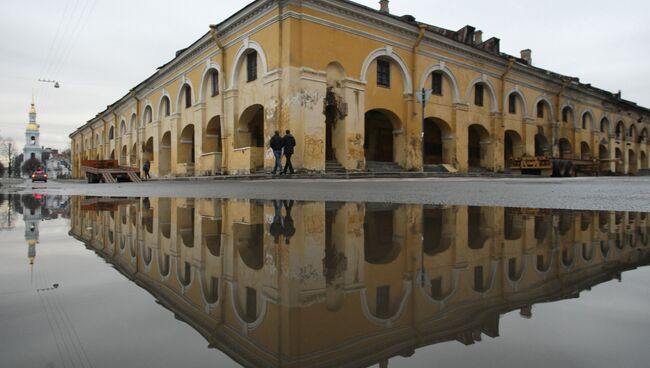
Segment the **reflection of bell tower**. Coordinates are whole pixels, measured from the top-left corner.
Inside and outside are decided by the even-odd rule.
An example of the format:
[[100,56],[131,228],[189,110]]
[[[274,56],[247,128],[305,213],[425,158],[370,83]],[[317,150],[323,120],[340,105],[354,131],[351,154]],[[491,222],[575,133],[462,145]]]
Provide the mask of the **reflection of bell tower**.
[[25,240],[28,246],[28,256],[30,264],[33,266],[36,255],[36,246],[39,241],[39,223],[42,218],[41,210],[40,206],[31,211],[32,210],[25,209],[23,217],[24,222],[25,226],[25,235],[24,233]]
[[23,150],[24,156],[24,161],[26,161],[33,157],[41,161],[42,151],[40,143],[40,126],[36,122],[36,111],[34,102],[32,96],[32,101],[30,110],[29,115],[29,122],[26,127],[25,138],[26,138],[25,145]]

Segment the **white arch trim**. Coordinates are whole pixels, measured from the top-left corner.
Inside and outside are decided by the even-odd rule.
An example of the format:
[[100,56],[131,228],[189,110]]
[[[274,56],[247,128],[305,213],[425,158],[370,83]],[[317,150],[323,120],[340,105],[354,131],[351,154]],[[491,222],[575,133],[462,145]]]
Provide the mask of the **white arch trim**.
[[191,81],[187,78],[184,75],[181,79],[181,83],[179,84],[179,88],[177,92],[176,108],[176,112],[181,112],[184,107],[185,100],[183,95],[183,91],[185,86],[189,86],[191,90],[191,95],[192,105],[196,104],[195,93],[195,89]]
[[260,59],[262,68],[262,76],[268,73],[268,66],[266,53],[260,44],[254,41],[251,41],[247,38],[246,38],[237,53],[234,60],[235,60],[231,71],[230,89],[238,89],[237,81],[239,74],[239,67],[244,57],[250,49],[256,51]]
[[401,316],[403,313],[410,295],[412,291],[412,282],[409,280],[404,280],[403,283],[404,287],[404,291],[398,308],[396,312],[392,317],[385,319],[380,318],[373,315],[368,304],[367,297],[367,288],[362,288],[360,298],[361,296],[362,311],[365,317],[370,321],[378,325],[382,325],[386,328],[390,328]]
[[143,109],[143,112],[141,116],[141,126],[143,126],[143,127],[147,125],[147,122],[145,121],[146,117],[146,112],[147,108],[149,108],[151,112],[151,121],[152,123],[155,119],[154,118],[154,112],[153,107],[150,101],[147,100]]
[[171,110],[172,107],[171,102],[172,101],[170,96],[168,92],[167,91],[163,89],[161,93],[161,95],[158,101],[157,117],[156,120],[161,120],[165,117],[163,111],[162,103],[164,98],[167,97],[169,101],[170,106],[170,114],[173,113]]
[[[472,93],[476,84],[482,84],[486,86],[490,97],[490,111],[494,113],[498,112],[498,104],[495,90],[493,86],[489,80],[484,74],[470,82],[469,86],[465,94],[467,102],[473,101]],[[426,78],[425,81],[426,84]]]
[[411,95],[413,92],[413,83],[407,66],[403,59],[394,51],[392,47],[386,45],[386,47],[375,50],[368,55],[362,65],[360,76],[362,83],[367,83],[367,73],[370,66],[373,61],[380,57],[386,57],[391,59],[396,62],[401,72],[404,82],[404,95]]
[[[431,282],[427,276],[426,280],[426,284],[421,286],[419,289],[422,295],[428,303],[438,305],[440,309],[444,309],[446,305],[456,294],[459,289],[460,282],[460,275],[461,269],[457,268],[454,268],[451,273],[452,281],[452,288],[450,292],[441,300],[435,299],[425,291],[425,286],[430,287]],[[462,269],[466,271],[466,268]]]
[[547,96],[543,95],[541,96],[540,96],[535,100],[534,111],[535,114],[534,117],[537,118],[537,114],[538,104],[541,102],[545,102],[545,103],[549,109],[550,117],[551,122],[556,121],[555,119],[556,114],[553,105]]
[[529,112],[528,103],[524,95],[520,90],[521,89],[517,86],[516,86],[507,91],[504,97],[504,102],[503,111],[506,112],[510,110],[508,110],[509,96],[514,93],[518,95],[521,100],[523,107],[524,118],[528,118],[530,117]]
[[265,318],[267,311],[268,298],[265,293],[260,291],[262,304],[261,307],[261,313],[254,322],[248,323],[240,316],[239,311],[236,292],[237,282],[233,281],[227,281],[230,291],[231,302],[234,314],[239,323],[243,333],[245,334],[249,331],[255,330],[261,325]]
[[207,97],[205,92],[207,87],[209,86],[211,82],[209,82],[208,78],[210,70],[216,70],[219,76],[218,84],[219,92],[223,91],[224,87],[223,83],[222,70],[220,65],[212,62],[208,60],[205,67],[201,77],[201,83],[200,88],[198,93],[199,95],[198,102],[203,103]]
[[559,112],[558,121],[559,119],[562,124],[562,115],[565,108],[570,108],[572,113],[573,119],[573,123],[572,121],[573,128],[578,128],[576,116],[576,108],[573,104],[569,103],[565,103],[561,108]]
[[420,86],[419,90],[426,88],[426,84],[429,77],[432,73],[436,72],[440,72],[446,76],[449,80],[452,86],[453,98],[453,103],[461,103],[460,94],[457,80],[454,75],[452,71],[447,67],[445,63],[441,62],[441,63],[434,65],[429,66],[425,72],[422,76],[420,82]]

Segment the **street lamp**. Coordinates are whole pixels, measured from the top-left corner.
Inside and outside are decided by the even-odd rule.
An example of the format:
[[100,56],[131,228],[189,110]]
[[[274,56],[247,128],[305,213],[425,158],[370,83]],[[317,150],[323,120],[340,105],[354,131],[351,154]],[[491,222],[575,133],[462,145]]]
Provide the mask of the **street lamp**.
[[39,82],[48,83],[54,84],[54,88],[60,88],[60,83],[54,80],[39,79],[41,78],[38,79]]

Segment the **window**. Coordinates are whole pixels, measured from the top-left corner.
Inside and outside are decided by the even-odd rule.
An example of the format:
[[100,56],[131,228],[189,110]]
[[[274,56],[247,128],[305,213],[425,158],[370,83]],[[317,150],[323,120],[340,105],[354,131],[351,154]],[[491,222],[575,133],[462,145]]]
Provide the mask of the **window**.
[[165,116],[170,116],[170,101],[168,97],[164,97],[162,103],[163,103],[164,111]]
[[211,96],[213,97],[218,95],[219,93],[219,76],[217,71],[216,70],[212,70],[211,75]]
[[509,95],[509,113],[512,114],[516,114],[517,112],[517,108],[516,103],[517,101],[516,94],[513,93]]
[[588,115],[586,114],[583,115],[582,124],[582,129],[587,129],[588,125]]
[[390,87],[390,62],[383,60],[377,60],[377,86]]
[[381,318],[388,318],[390,315],[390,286],[381,286],[376,289],[377,293],[376,294],[377,303],[376,301],[376,308],[377,316]]
[[247,56],[247,81],[249,82],[253,81],[257,79],[257,52],[253,51],[254,52],[250,52]]
[[484,106],[484,87],[482,84],[479,84],[475,85],[475,100],[474,102],[476,106]]
[[537,117],[541,119],[545,118],[544,117],[544,103],[543,101],[539,101],[537,105]]
[[432,94],[442,96],[443,92],[442,87],[442,74],[440,73],[433,73],[432,76]]
[[186,108],[190,108],[192,106],[192,102],[191,89],[187,84],[185,87],[185,106]]
[[36,140],[34,136],[32,136],[30,140],[31,141],[31,145],[35,145],[36,144]]
[[562,121],[564,122],[568,122],[569,118],[569,111],[570,111],[569,107],[565,107],[562,111]]
[[114,128],[111,126],[109,130],[109,138],[108,136],[109,140],[115,139],[114,138]]

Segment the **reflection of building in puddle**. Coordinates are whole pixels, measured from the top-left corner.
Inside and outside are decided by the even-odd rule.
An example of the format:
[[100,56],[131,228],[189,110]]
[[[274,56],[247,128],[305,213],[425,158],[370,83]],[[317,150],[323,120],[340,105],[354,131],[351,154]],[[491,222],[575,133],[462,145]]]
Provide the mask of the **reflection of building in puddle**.
[[410,355],[418,347],[454,340],[470,345],[483,336],[498,337],[499,315],[518,309],[523,317],[532,318],[535,303],[575,297],[583,290],[616,277],[624,271],[650,262],[646,236],[650,225],[645,213],[628,213],[374,204],[184,199],[151,199],[119,204],[106,211],[82,211],[82,199],[73,200],[72,234],[161,301],[160,302],[206,337],[212,347],[218,347],[245,366],[366,366],[399,355]]

